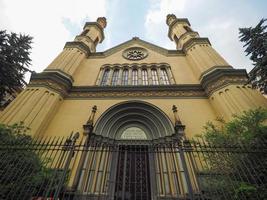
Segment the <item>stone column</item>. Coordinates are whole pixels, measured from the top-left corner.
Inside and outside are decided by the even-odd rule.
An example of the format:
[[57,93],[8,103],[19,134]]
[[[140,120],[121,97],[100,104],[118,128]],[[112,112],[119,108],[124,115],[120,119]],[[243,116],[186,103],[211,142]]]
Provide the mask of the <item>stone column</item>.
[[162,79],[160,67],[155,68],[157,69],[158,78],[159,82],[159,85],[163,85],[163,80]]
[[110,86],[111,84],[111,82],[114,70],[115,69],[111,68],[110,69],[108,76],[107,83],[106,85]]
[[128,85],[132,85],[132,67],[129,67],[128,70]]
[[172,73],[170,66],[169,66],[165,68],[167,73],[170,84],[173,84],[171,85],[175,84],[175,83]]
[[100,86],[98,85],[100,85],[103,74],[104,70],[102,67],[99,72],[98,77],[96,83],[96,85]]

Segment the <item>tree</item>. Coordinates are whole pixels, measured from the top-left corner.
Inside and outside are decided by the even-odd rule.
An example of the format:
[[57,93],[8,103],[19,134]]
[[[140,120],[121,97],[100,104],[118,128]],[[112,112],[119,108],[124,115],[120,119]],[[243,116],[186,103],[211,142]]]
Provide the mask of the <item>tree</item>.
[[[36,199],[41,199],[37,197],[51,197],[59,186],[58,185],[61,179],[64,178],[64,185],[67,183],[69,174],[65,175],[59,166],[57,169],[53,164],[53,159],[57,164],[57,160],[51,155],[53,154],[57,159],[61,158],[53,150],[57,143],[46,143],[33,139],[31,136],[27,135],[28,130],[21,122],[20,124],[8,125],[0,124],[0,199],[7,200]],[[64,155],[65,150],[60,150],[58,154]]]
[[31,60],[29,56],[30,54],[31,45],[32,41],[32,37],[28,35],[17,34],[12,32],[10,34],[5,31],[0,31],[0,101],[3,100],[3,97],[8,94],[12,95],[17,89],[22,87],[26,84],[24,80],[24,76],[26,72],[30,71],[28,68],[30,64]]
[[[215,174],[215,176],[205,177],[203,181],[207,189],[208,190],[223,191],[234,199],[238,200],[243,199],[251,200],[256,199],[267,199],[267,167],[266,169],[267,161],[266,153],[267,129],[266,121],[267,119],[267,109],[259,108],[254,110],[245,111],[242,115],[238,116],[237,115],[229,122],[219,119],[217,125],[209,121],[204,128],[204,132],[201,137],[203,137],[208,146],[213,147],[218,150],[214,151],[210,150],[204,153],[204,159],[208,162],[210,167],[206,173]],[[217,195],[216,199],[226,199],[222,196]]]
[[250,54],[250,59],[252,60],[255,67],[253,68],[249,74],[249,83],[251,83],[253,87],[258,89],[263,93],[267,94],[267,35],[266,28],[267,26],[263,24],[266,22],[266,19],[261,19],[259,23],[253,28],[254,27],[244,28],[239,28],[239,34],[240,41],[245,43],[244,47],[246,48],[245,51],[249,56]]

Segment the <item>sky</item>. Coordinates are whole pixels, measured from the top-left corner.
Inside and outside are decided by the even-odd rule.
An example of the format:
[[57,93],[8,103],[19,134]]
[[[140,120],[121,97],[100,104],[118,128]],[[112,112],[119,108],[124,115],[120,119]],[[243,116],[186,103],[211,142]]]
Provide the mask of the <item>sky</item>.
[[172,13],[181,18],[188,18],[193,29],[199,33],[201,37],[208,37],[213,47],[235,68],[241,68],[245,69],[249,72],[253,66],[249,58],[245,56],[243,45],[238,38],[239,33],[238,28],[254,26],[259,22],[261,18],[267,18],[267,0],[171,0],[0,0],[0,29],[33,36],[33,40],[31,56],[32,61],[29,69],[39,72],[45,69],[62,50],[67,41],[73,41],[74,37],[82,32],[83,25],[88,21],[96,21],[97,17],[104,16],[107,18],[107,26],[104,32],[105,36],[105,40],[97,46],[97,51],[104,51],[119,44],[136,37],[162,47],[169,49],[175,49],[175,44],[167,37],[168,29],[165,21],[166,15]]

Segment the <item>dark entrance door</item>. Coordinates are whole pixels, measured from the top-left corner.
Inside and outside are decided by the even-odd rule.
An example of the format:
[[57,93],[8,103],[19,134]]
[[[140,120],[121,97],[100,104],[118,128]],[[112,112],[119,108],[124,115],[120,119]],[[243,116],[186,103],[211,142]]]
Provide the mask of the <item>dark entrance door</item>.
[[138,146],[130,145],[128,146],[119,146],[119,155],[118,159],[116,179],[115,190],[115,195],[114,200],[150,200],[151,198],[150,180],[149,165],[148,146]]

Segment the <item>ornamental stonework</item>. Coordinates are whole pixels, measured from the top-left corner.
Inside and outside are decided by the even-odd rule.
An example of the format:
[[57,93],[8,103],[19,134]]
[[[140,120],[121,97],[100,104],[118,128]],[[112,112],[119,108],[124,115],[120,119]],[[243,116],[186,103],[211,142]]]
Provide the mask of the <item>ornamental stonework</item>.
[[44,80],[41,79],[37,80],[31,80],[28,86],[44,86],[49,88],[55,91],[64,97],[65,96],[67,96],[67,88],[63,86],[63,85],[50,80]]
[[210,83],[208,85],[205,90],[208,95],[210,95],[214,92],[221,88],[222,87],[230,83],[232,84],[233,83],[243,84],[247,83],[247,78],[243,76],[225,76],[223,77],[222,77],[218,79],[217,80]]
[[135,60],[133,61],[140,60],[141,60],[147,57],[148,55],[148,53],[146,49],[139,47],[133,47],[129,48],[123,51],[122,56],[123,54],[123,57],[129,60]]
[[197,97],[206,98],[206,95],[204,91],[188,90],[190,91],[133,91],[127,91],[121,92],[117,91],[113,91],[93,92],[70,92],[67,98],[114,98],[133,97]]

